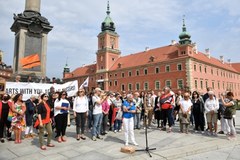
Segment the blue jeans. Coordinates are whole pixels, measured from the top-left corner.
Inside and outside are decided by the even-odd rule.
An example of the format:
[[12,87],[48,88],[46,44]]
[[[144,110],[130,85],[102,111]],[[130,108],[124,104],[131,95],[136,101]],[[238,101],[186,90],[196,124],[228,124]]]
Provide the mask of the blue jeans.
[[99,114],[97,114],[93,115],[93,124],[92,135],[95,136],[100,135],[101,126],[103,114],[101,113]]
[[118,132],[121,128],[122,122],[122,120],[119,120],[117,118],[114,122],[114,130],[118,130]]
[[136,113],[134,116],[134,128],[140,129],[140,121],[141,113]]

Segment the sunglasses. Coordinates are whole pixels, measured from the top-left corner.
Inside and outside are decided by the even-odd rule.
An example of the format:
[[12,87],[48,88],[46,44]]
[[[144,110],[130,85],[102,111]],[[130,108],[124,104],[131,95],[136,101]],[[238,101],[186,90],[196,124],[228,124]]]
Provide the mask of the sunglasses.
[[50,96],[43,96],[48,98]]

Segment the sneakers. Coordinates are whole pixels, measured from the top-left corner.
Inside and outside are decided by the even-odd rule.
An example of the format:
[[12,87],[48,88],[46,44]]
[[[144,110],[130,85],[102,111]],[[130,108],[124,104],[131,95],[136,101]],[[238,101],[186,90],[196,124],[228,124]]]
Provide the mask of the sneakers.
[[118,132],[116,131],[118,130],[114,130],[114,133]]
[[212,133],[213,136],[217,137],[218,136],[216,132]]
[[93,136],[92,139],[94,141],[96,141],[97,140],[95,136]]
[[134,142],[132,143],[136,146],[138,146],[138,143]]
[[119,129],[118,132],[121,132],[123,130]]
[[125,146],[128,146],[129,145],[127,141],[125,144]]
[[98,135],[97,136],[96,138],[102,140],[103,138]]

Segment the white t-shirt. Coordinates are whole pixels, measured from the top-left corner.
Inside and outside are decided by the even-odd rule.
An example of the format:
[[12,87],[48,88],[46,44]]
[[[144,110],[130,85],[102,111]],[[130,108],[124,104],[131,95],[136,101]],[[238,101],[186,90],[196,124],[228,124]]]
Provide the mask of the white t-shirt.
[[82,97],[76,96],[78,97],[75,97],[73,104],[73,111],[77,112],[78,113],[83,113],[87,112],[89,108],[88,109],[89,105],[88,102],[88,98],[86,96]]
[[99,97],[95,95],[93,96],[92,96],[93,110],[93,115],[102,113],[102,104],[99,104],[95,102],[100,100],[100,97]]
[[210,112],[210,111],[214,110],[215,113],[218,113],[219,105],[219,104],[218,100],[214,97],[213,99],[208,98],[205,102],[204,106],[205,108],[206,113]]
[[70,105],[70,104],[68,100],[66,99],[59,99],[61,100],[56,99],[54,103],[54,116],[57,116],[58,114],[62,114],[66,112],[68,113],[70,111],[66,110],[68,111],[63,110],[59,110],[55,108],[58,107],[67,106],[69,109]]
[[[190,99],[187,100],[183,99],[182,100],[181,99],[179,103],[182,107],[184,113],[185,112],[189,110],[193,104],[192,103]],[[179,113],[182,113],[182,111],[180,108]],[[191,112],[190,110],[189,114]]]

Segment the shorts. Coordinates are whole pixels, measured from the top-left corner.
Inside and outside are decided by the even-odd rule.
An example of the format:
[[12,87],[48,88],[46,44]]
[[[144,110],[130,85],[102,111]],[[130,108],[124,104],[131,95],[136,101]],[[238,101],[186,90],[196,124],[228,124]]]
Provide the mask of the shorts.
[[211,113],[207,113],[206,115],[207,121],[207,123],[217,123],[218,117],[217,113],[215,113],[212,115]]

